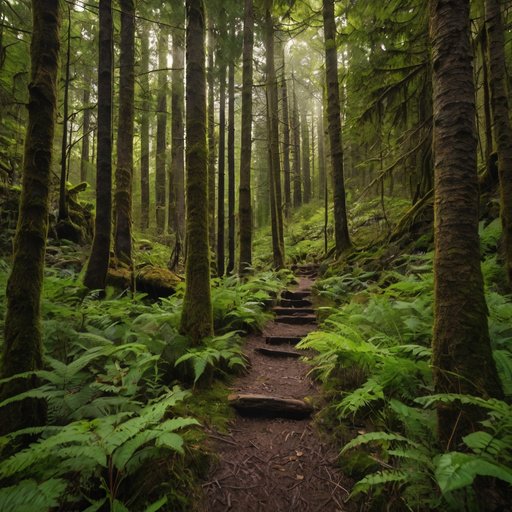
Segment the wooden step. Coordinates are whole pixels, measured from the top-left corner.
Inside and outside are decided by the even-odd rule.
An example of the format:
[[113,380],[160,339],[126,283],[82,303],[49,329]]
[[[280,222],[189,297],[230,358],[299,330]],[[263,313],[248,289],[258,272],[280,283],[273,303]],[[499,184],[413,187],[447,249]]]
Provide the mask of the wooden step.
[[310,290],[293,291],[286,290],[288,291],[283,292],[281,296],[282,298],[286,299],[295,300],[299,300],[308,298],[311,294]]
[[311,307],[313,303],[309,300],[305,299],[281,299],[280,302],[280,306],[283,307],[294,308]]
[[274,307],[272,311],[278,315],[313,315],[315,312],[313,308],[294,308],[278,307]]
[[276,322],[288,324],[293,325],[303,325],[312,324],[316,323],[316,315],[305,315],[303,316],[280,316],[276,318]]
[[258,347],[254,350],[266,356],[273,357],[277,357],[279,358],[284,357],[299,358],[303,355],[305,355],[293,350],[273,349],[262,347]]
[[298,336],[267,336],[266,339],[266,343],[270,345],[283,345],[287,344],[291,345],[295,345],[300,342],[303,338],[304,337]]
[[279,417],[297,419],[303,419],[309,417],[313,411],[313,407],[303,400],[247,393],[236,393],[228,396],[228,401],[240,414],[252,416],[267,417]]

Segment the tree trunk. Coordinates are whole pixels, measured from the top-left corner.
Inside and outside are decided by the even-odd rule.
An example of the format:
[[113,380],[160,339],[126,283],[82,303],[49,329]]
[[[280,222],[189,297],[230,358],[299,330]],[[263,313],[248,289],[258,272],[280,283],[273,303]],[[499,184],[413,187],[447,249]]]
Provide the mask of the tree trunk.
[[135,0],[120,0],[121,16],[120,73],[118,130],[117,139],[117,166],[115,176],[114,219],[114,253],[117,260],[131,267],[132,263],[132,220],[131,216],[132,202],[133,150],[134,126],[134,99],[135,77],[134,69],[135,61]]
[[498,156],[498,170],[500,185],[500,195],[501,217],[503,229],[503,244],[505,256],[505,262],[508,284],[512,287],[512,131],[509,116],[509,108],[506,81],[506,70],[504,32],[504,28],[499,0],[485,0],[485,13],[487,32],[488,58],[491,100],[492,121]]
[[150,36],[147,22],[143,22],[141,34],[141,71],[142,75],[140,78],[142,100],[141,105],[142,112],[141,113],[140,129],[141,135],[141,158],[140,162],[141,178],[140,226],[142,231],[149,229],[150,221],[149,213],[150,211],[150,184],[149,180],[150,158],[150,116],[149,112],[151,105],[151,96],[149,78],[149,62],[150,58],[149,41]]
[[291,183],[290,174],[291,170],[290,165],[290,125],[288,101],[288,90],[286,78],[284,71],[284,64],[285,60],[283,55],[283,75],[281,85],[282,109],[283,137],[283,163],[284,185],[284,212],[286,217],[288,218],[290,214],[291,204]]
[[156,164],[155,187],[157,234],[163,234],[165,229],[166,215],[166,150],[167,144],[166,140],[167,130],[167,97],[168,77],[167,73],[168,37],[167,29],[164,27],[160,27],[158,46],[158,66],[159,70],[158,75],[157,112],[156,157]]
[[276,269],[284,268],[285,264],[284,248],[280,177],[279,136],[278,91],[274,59],[274,29],[270,6],[265,11],[265,41],[267,76],[267,105],[268,127],[269,174],[270,188],[273,249],[273,264]]
[[83,109],[84,107],[83,115],[82,140],[80,170],[80,178],[81,182],[88,182],[88,174],[90,163],[90,133],[91,110],[89,106],[90,102],[90,90],[91,84],[89,80],[83,93]]
[[175,256],[179,258],[184,231],[185,214],[184,187],[184,123],[183,119],[184,103],[184,33],[181,27],[181,15],[180,17],[180,27],[173,30],[172,39],[173,62],[171,99],[172,105],[172,114],[171,137],[172,141],[171,158],[171,175],[172,179],[170,193],[169,224],[174,230],[176,239]]
[[320,110],[317,121],[318,133],[317,135],[318,143],[318,198],[324,198],[325,188],[327,181],[326,170],[325,151],[324,138],[325,136],[323,118],[323,107],[321,104]]
[[239,248],[240,252],[239,263],[239,271],[243,275],[252,264],[252,226],[251,183],[252,137],[252,116],[253,104],[252,100],[253,70],[254,26],[253,0],[245,0],[244,15],[243,71],[242,97],[240,171],[239,196],[239,221],[240,241]]
[[208,71],[207,75],[208,83],[208,146],[209,150],[208,167],[209,227],[210,248],[212,252],[215,252],[216,239],[215,220],[215,190],[216,180],[215,176],[216,166],[215,120],[214,61],[214,28],[212,20],[212,16],[209,16],[208,23]]
[[332,169],[334,209],[334,224],[336,253],[339,254],[351,246],[348,228],[345,191],[343,161],[343,151],[341,133],[341,120],[340,95],[338,77],[338,68],[336,42],[336,28],[334,14],[334,0],[323,0],[323,12],[325,44],[326,79],[328,103],[327,101],[328,124]]
[[[478,234],[478,202],[479,198],[476,156],[475,106],[470,37],[469,0],[431,0],[430,12],[433,64],[433,82],[435,198],[434,318],[433,351],[434,384],[436,393],[458,393],[489,397],[501,397],[502,393],[491,351],[487,322],[487,309],[483,291]],[[438,427],[440,440],[446,450],[457,447],[463,436],[478,428],[479,412],[473,408],[440,404],[438,410]]]
[[[31,50],[31,78],[29,87],[28,122],[25,145],[20,209],[14,244],[13,266],[8,281],[6,293],[7,304],[1,372],[1,379],[20,373],[42,369],[42,341],[40,319],[40,299],[43,280],[44,261],[48,226],[50,178],[57,95],[57,80],[60,46],[59,38],[60,20],[59,0],[32,0],[33,20]],[[45,406],[40,400],[29,399],[16,402],[2,409],[1,435],[20,429],[45,424]],[[38,385],[35,378],[25,378],[4,383],[0,389],[0,401],[26,391]]]
[[311,198],[311,177],[310,154],[310,150],[309,129],[307,121],[307,114],[303,111],[302,116],[301,124],[302,130],[302,167],[303,173],[304,195],[303,199],[305,203],[310,202]]
[[228,81],[228,262],[226,270],[228,274],[232,273],[235,267],[235,64],[234,59],[231,55],[229,64]]
[[226,120],[225,106],[226,102],[226,60],[224,48],[222,46],[226,39],[226,13],[222,7],[220,14],[220,20],[219,35],[221,43],[218,48],[217,53],[217,60],[219,64],[219,89],[219,148],[218,171],[217,204],[217,271],[219,276],[223,276],[225,271],[225,142]]
[[300,154],[301,150],[300,145],[300,122],[299,118],[297,97],[295,89],[295,81],[293,73],[292,75],[292,92],[293,98],[292,121],[293,145],[293,205],[296,209],[302,205],[302,191],[301,168],[301,161]]
[[90,289],[104,289],[109,264],[111,237],[112,205],[112,102],[113,76],[113,25],[111,0],[100,0],[99,7],[99,44],[98,77],[98,107],[96,205],[95,232],[89,261],[84,279],[84,285]]
[[64,92],[63,107],[63,127],[61,147],[61,159],[60,166],[61,168],[59,194],[59,203],[58,220],[67,220],[69,215],[68,210],[66,193],[67,175],[67,161],[68,139],[69,104],[70,67],[71,63],[71,8],[68,4],[67,48],[66,55]]
[[213,334],[213,316],[210,291],[210,273],[208,223],[208,182],[206,124],[205,30],[205,15],[203,0],[187,0],[186,63],[186,132],[187,144],[186,149],[187,195],[186,207],[187,211],[187,237],[186,284],[181,321],[181,331],[190,337],[192,343],[197,345],[202,338]]

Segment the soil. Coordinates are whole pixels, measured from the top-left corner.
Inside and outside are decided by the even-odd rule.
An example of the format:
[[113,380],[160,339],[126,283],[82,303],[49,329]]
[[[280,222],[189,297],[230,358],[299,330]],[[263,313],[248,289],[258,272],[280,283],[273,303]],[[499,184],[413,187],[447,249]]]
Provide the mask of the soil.
[[[211,448],[218,453],[218,460],[212,468],[207,482],[203,483],[205,512],[231,511],[262,512],[298,511],[347,512],[352,508],[345,502],[352,483],[340,470],[336,463],[338,452],[318,430],[311,419],[297,420],[282,418],[248,417],[237,415],[231,426],[228,434],[211,433]],[[245,351],[251,362],[250,372],[236,379],[232,387],[233,393],[251,393],[288,398],[303,399],[307,397],[315,403],[319,401],[320,390],[308,376],[309,366],[299,359],[267,356],[256,351],[258,347],[273,347],[266,344],[266,336],[303,336],[315,329],[315,324],[291,325],[272,321],[261,335],[248,336]],[[293,291],[309,291],[313,282],[312,277],[300,277],[299,285]],[[294,350],[293,345],[282,345],[278,348]]]

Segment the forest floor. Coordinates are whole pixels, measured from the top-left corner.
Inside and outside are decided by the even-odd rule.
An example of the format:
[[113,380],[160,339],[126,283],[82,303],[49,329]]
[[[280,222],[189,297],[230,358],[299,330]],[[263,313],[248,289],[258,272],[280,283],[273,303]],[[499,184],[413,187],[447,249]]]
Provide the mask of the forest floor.
[[[208,512],[227,511],[295,511],[308,512],[313,511],[338,512],[350,510],[345,502],[352,482],[341,473],[337,462],[337,452],[325,435],[321,434],[311,419],[291,419],[276,417],[247,416],[238,414],[232,423],[227,434],[211,433],[211,447],[219,456],[203,486],[205,497],[204,509]],[[268,396],[311,400],[314,404],[321,400],[320,391],[308,375],[309,366],[299,359],[291,357],[270,357],[257,351],[262,348],[293,350],[291,346],[272,347],[267,342],[267,337],[302,337],[315,329],[315,324],[290,325],[279,322],[279,317],[268,324],[261,335],[251,335],[246,338],[245,351],[251,363],[249,371],[235,380],[232,386],[233,393],[259,394]],[[311,277],[301,277],[298,286],[292,291],[309,292],[313,281]],[[280,316],[278,306],[273,309]],[[302,315],[297,307],[296,316]]]

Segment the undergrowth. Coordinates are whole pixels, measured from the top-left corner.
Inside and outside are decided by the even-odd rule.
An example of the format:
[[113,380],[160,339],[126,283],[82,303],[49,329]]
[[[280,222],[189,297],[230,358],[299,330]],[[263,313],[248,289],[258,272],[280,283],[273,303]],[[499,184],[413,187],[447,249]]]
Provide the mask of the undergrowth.
[[[183,294],[182,286],[173,297],[154,302],[139,293],[133,296],[109,288],[104,299],[82,287],[75,273],[61,269],[49,269],[46,273],[42,303],[45,364],[44,369],[17,378],[38,377],[38,388],[0,403],[0,414],[9,403],[27,398],[44,399],[49,409],[47,426],[15,432],[0,439],[0,510],[17,512],[25,510],[101,510],[190,511],[199,500],[198,480],[207,469],[209,456],[204,451],[205,428],[224,429],[231,414],[227,405],[225,384],[232,374],[244,369],[247,362],[242,353],[242,333],[261,329],[269,317],[267,305],[290,281],[291,273],[262,272],[244,281],[231,277],[214,280],[212,290],[216,334],[198,348],[189,349],[188,342],[178,331]],[[4,290],[9,265],[1,261],[0,286]],[[0,298],[0,318],[5,314],[5,299]]]
[[[364,494],[364,501],[360,501],[361,510],[497,510],[505,505],[496,489],[512,484],[512,329],[512,303],[509,297],[499,293],[504,277],[502,267],[496,260],[496,247],[500,234],[500,225],[495,222],[480,228],[486,296],[489,310],[489,326],[493,352],[506,397],[505,401],[489,400],[463,395],[434,395],[430,362],[431,354],[433,285],[432,254],[400,256],[400,271],[375,272],[353,263],[352,272],[338,277],[332,276],[318,282],[316,288],[325,305],[321,310],[323,321],[319,330],[311,333],[299,344],[299,348],[316,350],[316,354],[311,360],[313,375],[322,382],[331,399],[331,406],[322,416],[344,446],[341,455],[343,468],[359,480],[351,492],[352,499]],[[479,430],[465,437],[462,445],[447,452],[436,441],[436,406],[441,402],[472,405],[482,408],[485,414]],[[477,493],[473,485],[477,479],[486,491]],[[481,478],[493,477],[482,483]]]

